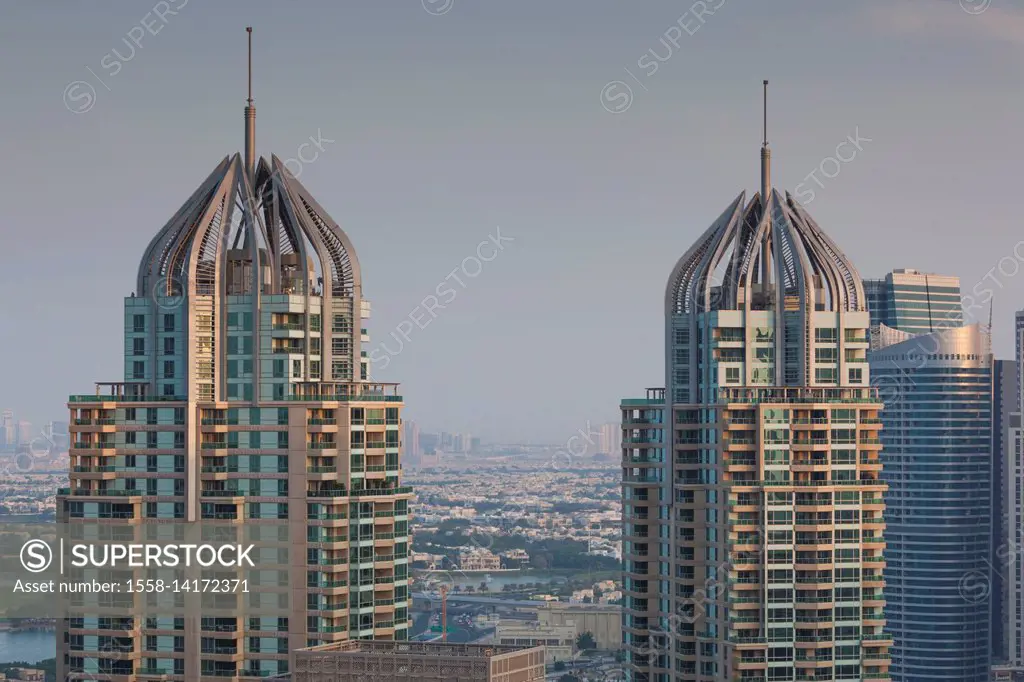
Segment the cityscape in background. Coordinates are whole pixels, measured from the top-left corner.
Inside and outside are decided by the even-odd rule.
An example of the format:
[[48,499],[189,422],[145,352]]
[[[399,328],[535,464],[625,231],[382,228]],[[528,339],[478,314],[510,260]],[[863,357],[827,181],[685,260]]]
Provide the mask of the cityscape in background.
[[[630,680],[659,680],[671,670],[700,679],[811,679],[781,675],[729,677],[723,670],[825,669],[829,661],[838,679],[949,680],[1021,680],[1024,600],[1020,523],[1024,480],[1020,409],[1024,311],[1016,315],[1018,358],[994,360],[988,324],[964,320],[959,278],[902,269],[863,284],[870,316],[845,316],[847,327],[831,332],[814,323],[818,386],[843,366],[855,392],[807,394],[772,394],[770,361],[775,340],[765,311],[752,311],[756,340],[750,345],[721,307],[711,311],[723,326],[708,328],[712,363],[691,371],[716,378],[708,387],[731,392],[726,414],[689,431],[679,419],[691,385],[675,383],[677,424],[667,432],[662,389],[623,403],[624,422],[588,424],[567,445],[489,443],[468,433],[423,430],[414,420],[401,421],[402,467],[411,490],[409,567],[424,603],[409,610],[415,639],[438,639],[437,589],[443,582],[463,609],[453,608],[456,640],[524,645],[547,642],[548,664],[579,658],[578,636],[600,631],[598,647],[612,657],[595,659],[592,679],[615,679],[616,659]],[[0,415],[0,466],[4,467],[2,514],[53,519],[58,510],[57,487],[67,487],[69,458],[98,447],[80,440],[90,419],[77,418],[72,443],[67,421],[52,420],[38,430],[7,408]],[[701,481],[717,451],[722,454],[728,535],[718,545],[700,542],[682,521],[697,524],[695,490],[709,497],[717,487]],[[665,545],[675,580],[663,582],[664,559],[654,562],[657,510],[663,484],[673,493],[677,544]],[[717,622],[700,626],[724,634],[718,651],[694,629],[721,604]],[[659,584],[692,586],[665,592],[675,606],[663,610],[655,593]],[[676,361],[692,357],[680,343],[689,338],[685,325],[673,337]],[[750,387],[731,368],[751,352]],[[792,622],[748,617],[766,608],[791,614]],[[719,597],[700,596],[701,584],[728,583]],[[743,596],[767,580],[768,603]],[[509,613],[486,612],[479,604],[507,600]],[[728,424],[717,439],[696,435]],[[779,521],[764,529],[758,509]],[[753,437],[758,419],[764,420],[765,436]],[[674,433],[671,458],[666,458],[667,433]],[[13,629],[35,631],[46,625],[27,623]],[[692,376],[686,371],[670,371],[674,381]],[[706,496],[707,514],[718,505]],[[765,481],[752,478],[762,466]]]
[[[0,579],[16,585],[0,608],[0,682],[912,682],[1024,682],[1024,301],[997,315],[992,290],[970,285],[919,247],[873,271],[844,251],[802,183],[791,192],[773,184],[767,80],[762,83],[759,183],[680,220],[686,246],[657,291],[633,285],[630,272],[648,265],[624,260],[614,277],[638,309],[654,310],[663,326],[653,353],[630,340],[585,369],[635,378],[635,392],[604,396],[591,421],[569,423],[570,390],[541,416],[565,422],[565,439],[536,443],[523,420],[523,438],[507,438],[509,407],[473,394],[483,412],[416,404],[397,382],[372,377],[382,346],[368,295],[397,271],[363,265],[355,246],[374,226],[345,220],[344,195],[311,191],[295,159],[258,151],[250,26],[247,100],[238,126],[243,148],[218,150],[171,211],[139,221],[149,241],[131,261],[120,255],[103,265],[123,274],[123,291],[87,299],[91,309],[113,310],[123,347],[80,354],[85,367],[115,359],[120,377],[57,397],[44,415],[29,411],[27,396],[0,406],[0,532]],[[602,110],[615,116],[632,106],[633,86],[615,79],[601,93]],[[443,297],[441,284],[390,334],[403,350],[420,308]],[[1014,357],[996,357],[992,338],[1013,325]],[[196,563],[162,563],[167,545],[195,550]],[[1020,270],[1022,240],[989,271]],[[634,368],[638,352],[657,359],[653,381]],[[953,11],[978,17],[988,1],[958,0]],[[692,32],[680,22],[658,41],[667,48]],[[444,16],[454,2],[423,0],[427,15]],[[700,1],[690,9],[701,25],[716,12]],[[56,574],[62,587],[32,589],[33,581]],[[502,315],[543,335],[549,325]],[[126,562],[92,549],[123,548]],[[279,117],[293,104],[266,98]],[[215,558],[202,563],[195,537]],[[257,562],[243,566],[245,540]],[[745,174],[724,169],[741,189]],[[544,369],[539,384],[560,379]]]
[[[310,625],[254,668],[251,656],[269,650],[233,637],[216,639],[217,651],[248,652],[246,669],[214,658],[187,674],[187,657],[157,658],[160,639],[125,641],[133,657],[106,658],[100,639],[70,632],[55,664],[69,673],[145,679],[153,671],[191,678],[284,675],[325,654],[324,644],[360,639],[506,647],[529,667],[534,646],[550,668],[597,680],[771,680],[1018,681],[1024,678],[1024,567],[1021,562],[1024,453],[1021,422],[1024,310],[1016,314],[1017,358],[997,361],[991,353],[991,320],[967,319],[959,278],[904,268],[864,281],[798,203],[766,187],[749,202],[739,197],[670,276],[666,386],[622,402],[623,422],[586,424],[564,444],[492,443],[466,432],[430,431],[370,403],[339,412],[335,405],[377,399],[388,386],[351,380],[352,360],[334,361],[333,372],[355,393],[303,393],[321,362],[274,364],[303,350],[297,330],[317,349],[324,325],[284,308],[267,313],[270,376],[284,380],[254,387],[240,360],[232,360],[224,387],[238,397],[262,391],[272,403],[290,389],[301,410],[310,499],[346,497],[342,513],[318,503],[299,507],[310,522],[356,512],[357,497],[377,489],[368,517],[386,516],[366,538],[386,539],[392,553],[371,555],[366,569],[371,581],[394,587],[368,603],[390,604],[388,615]],[[127,381],[97,386],[97,395],[71,396],[72,417],[35,428],[11,407],[0,412],[1,513],[10,519],[184,517],[182,503],[146,503],[147,497],[175,498],[185,491],[143,473],[178,470],[183,438],[145,429],[145,444],[128,435],[133,424],[187,425],[182,407],[163,406],[180,391],[174,343],[160,340],[158,357],[145,351],[152,323],[172,339],[181,313],[141,313],[148,301],[131,295],[126,300]],[[240,506],[248,495],[273,499],[286,489],[246,483],[247,466],[232,450],[290,452],[285,437],[263,444],[238,442],[243,433],[206,425],[275,424],[284,416],[203,408],[201,452],[227,465],[203,464],[211,479],[198,493],[222,499],[201,504],[202,518],[286,518],[286,507]],[[748,264],[723,283],[701,276],[709,246],[735,239],[736,255],[720,250],[718,258]],[[54,623],[11,618],[2,636],[46,633]],[[311,567],[349,560],[341,536],[323,536],[342,554],[310,554]],[[242,338],[253,322],[228,312],[230,338]],[[314,611],[347,613],[348,603],[325,596]],[[342,648],[323,665],[348,665],[359,652]],[[340,316],[331,325],[346,340],[356,321]],[[348,479],[320,478],[339,474],[335,451],[348,459]],[[338,412],[349,414],[345,442],[337,441]],[[334,340],[341,357],[354,358],[352,342]],[[740,224],[775,227],[732,235]],[[98,486],[84,473],[112,471]],[[327,572],[309,585],[335,585]],[[399,573],[396,540],[405,533]],[[136,465],[135,450],[155,452]],[[472,648],[459,653],[472,668]]]

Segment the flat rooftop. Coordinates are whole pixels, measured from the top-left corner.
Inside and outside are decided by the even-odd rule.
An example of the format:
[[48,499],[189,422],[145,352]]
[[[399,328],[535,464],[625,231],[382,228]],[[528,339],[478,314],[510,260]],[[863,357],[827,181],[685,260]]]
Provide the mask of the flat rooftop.
[[525,647],[510,645],[486,644],[451,644],[434,642],[386,641],[382,640],[350,640],[343,642],[333,643],[299,649],[297,654],[326,653],[342,655],[349,654],[403,655],[449,657],[488,658],[505,654],[519,653],[535,647]]

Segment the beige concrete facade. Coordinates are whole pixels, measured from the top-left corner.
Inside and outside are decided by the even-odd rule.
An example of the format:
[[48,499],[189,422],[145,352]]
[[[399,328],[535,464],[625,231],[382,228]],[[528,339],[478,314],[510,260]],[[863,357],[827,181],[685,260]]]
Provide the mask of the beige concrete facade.
[[494,640],[497,645],[519,647],[545,647],[549,662],[566,661],[571,659],[575,650],[576,626],[572,623],[555,624],[529,620],[520,620],[506,619],[498,622],[495,628]]
[[229,526],[247,534],[259,556],[252,589],[244,594],[179,594],[168,605],[142,592],[120,594],[94,611],[78,608],[58,626],[58,678],[127,682],[160,679],[182,682],[269,677],[293,671],[295,649],[352,639],[404,640],[408,630],[409,488],[401,485],[402,400],[396,385],[371,381],[366,321],[371,307],[363,297],[360,263],[349,237],[277,156],[257,158],[249,102],[245,162],[238,153],[224,157],[150,242],[139,264],[133,293],[124,299],[124,381],[98,385],[95,394],[71,396],[70,486],[57,495],[58,521],[74,526],[100,525],[104,536],[143,538],[155,527],[173,532]]
[[[259,569],[285,572],[280,591],[289,606],[284,618],[268,624],[257,609],[246,609],[242,594],[227,617],[201,618],[203,597],[196,602],[195,617],[156,622],[155,618],[118,618],[107,627],[74,620],[58,640],[58,659],[69,656],[69,668],[83,668],[85,675],[107,671],[106,678],[130,682],[158,674],[181,680],[257,677],[289,670],[290,652],[308,645],[309,641],[340,642],[352,637],[405,638],[408,625],[408,508],[412,490],[394,485],[400,474],[396,456],[388,463],[386,432],[400,433],[400,399],[389,386],[364,383],[351,385],[351,400],[267,403],[261,409],[278,415],[276,423],[239,424],[238,413],[250,410],[232,403],[192,404],[141,400],[126,402],[114,398],[72,402],[71,488],[61,492],[58,503],[60,523],[103,524],[142,528],[165,510],[182,522],[238,523],[251,536],[279,530],[286,539],[287,564],[259,564]],[[195,434],[182,448],[146,449],[124,446],[125,433],[144,434],[154,431]],[[242,435],[287,433],[279,448],[238,448],[234,438]],[[158,454],[181,457],[181,472],[148,473],[146,466],[128,468]],[[287,467],[253,470],[251,457],[287,461]],[[145,487],[161,480],[172,481],[180,494],[171,496]],[[150,408],[162,417],[177,412],[183,419],[156,419],[166,423],[144,424]],[[125,610],[144,608],[145,594],[135,594]],[[173,651],[152,645],[153,637],[175,642]],[[261,669],[247,668],[246,661],[261,660]],[[104,642],[118,641],[116,657]],[[134,479],[136,488],[125,489],[125,479]],[[353,439],[372,447],[353,447]],[[253,504],[265,512],[256,517]],[[97,669],[89,673],[89,658]],[[283,667],[270,671],[276,660]]]
[[676,263],[665,291],[665,385],[622,403],[624,614],[623,635],[630,682],[753,682],[839,680],[851,682],[889,680],[891,635],[884,630],[884,511],[878,390],[871,385],[867,360],[870,321],[863,284],[854,266],[794,197],[770,188],[770,151],[762,146],[762,188],[748,201],[742,192]]
[[291,678],[293,682],[539,682],[545,680],[545,652],[543,647],[528,647],[431,643],[409,643],[366,641],[354,641],[338,645],[327,645],[297,651],[295,671]]
[[552,602],[541,607],[536,610],[539,624],[556,626],[573,625],[577,635],[587,632],[592,634],[600,650],[619,650],[622,646],[622,608],[618,606],[576,605]]

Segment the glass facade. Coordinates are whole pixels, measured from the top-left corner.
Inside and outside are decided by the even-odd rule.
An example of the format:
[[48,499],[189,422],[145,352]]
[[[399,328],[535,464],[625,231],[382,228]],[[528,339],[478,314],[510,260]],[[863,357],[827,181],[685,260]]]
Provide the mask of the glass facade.
[[992,365],[987,334],[975,325],[915,337],[870,353],[871,375],[885,404],[883,415],[883,479],[890,485],[886,500],[887,518],[886,613],[895,644],[892,650],[892,680],[903,682],[983,682],[989,679],[990,593],[992,394]]
[[915,270],[901,269],[887,274],[884,279],[864,280],[872,327],[881,324],[912,334],[922,334],[963,325],[962,302],[959,278],[948,276],[921,273]]

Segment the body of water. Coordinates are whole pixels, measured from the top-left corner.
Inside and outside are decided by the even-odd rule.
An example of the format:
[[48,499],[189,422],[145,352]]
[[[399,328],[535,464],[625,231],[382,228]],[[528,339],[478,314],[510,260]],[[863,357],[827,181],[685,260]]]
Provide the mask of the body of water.
[[6,663],[16,661],[25,661],[29,663],[34,663],[56,656],[56,636],[55,632],[37,631],[0,631],[0,663]]

